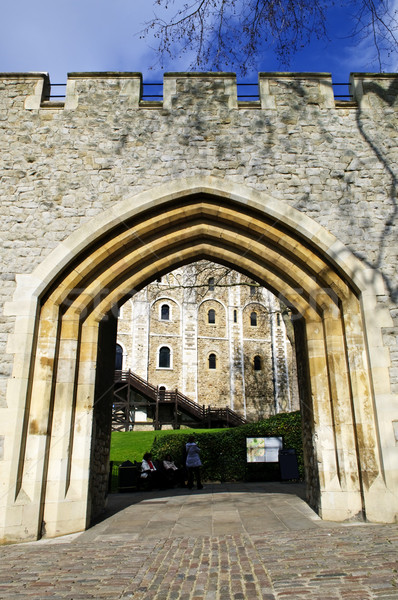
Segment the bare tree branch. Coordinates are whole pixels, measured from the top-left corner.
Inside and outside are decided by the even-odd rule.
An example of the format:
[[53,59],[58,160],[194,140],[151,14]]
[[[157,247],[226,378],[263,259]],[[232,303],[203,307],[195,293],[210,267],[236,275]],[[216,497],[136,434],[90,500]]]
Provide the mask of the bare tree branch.
[[[251,300],[254,302],[263,302],[263,294],[264,286],[250,278],[242,275],[232,269],[208,260],[202,260],[189,264],[180,272],[177,270],[152,283],[152,288],[157,289],[155,293],[157,297],[162,297],[165,292],[180,290],[188,292],[197,301],[204,298],[208,293],[210,289],[210,279],[212,289],[219,291],[225,288],[234,288],[238,287],[251,290]],[[291,310],[278,298],[281,307],[272,312],[267,308],[267,313],[284,311],[286,315],[291,315]]]
[[384,67],[383,54],[386,53],[388,57],[393,53],[397,53],[398,47],[398,13],[390,8],[390,3],[385,0],[380,0],[377,4],[372,0],[361,0],[359,9],[355,16],[355,25],[352,33],[353,37],[360,42],[368,38],[372,38],[376,62],[380,72]]
[[[398,23],[397,14],[391,6],[389,0],[352,0],[348,3],[326,0],[192,0],[175,10],[174,16],[167,20],[156,16],[145,26],[142,36],[153,33],[158,42],[158,54],[161,65],[168,56],[175,58],[185,53],[193,53],[192,68],[213,69],[222,70],[231,66],[242,74],[255,67],[258,57],[266,51],[273,50],[281,65],[288,66],[292,56],[313,39],[328,39],[327,13],[340,4],[350,8],[354,25],[350,36],[356,43],[368,38],[373,40],[374,53],[380,70],[384,68],[383,59],[384,54],[390,55],[398,50]],[[155,4],[164,9],[173,9],[176,0],[155,0]]]

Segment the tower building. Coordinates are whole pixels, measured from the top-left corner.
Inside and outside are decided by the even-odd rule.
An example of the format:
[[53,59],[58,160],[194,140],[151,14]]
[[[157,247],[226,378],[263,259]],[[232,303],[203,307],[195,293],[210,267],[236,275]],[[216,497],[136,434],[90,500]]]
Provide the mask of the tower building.
[[[288,311],[275,295],[248,277],[228,268],[209,261],[200,261],[179,268],[159,278],[131,297],[120,310],[117,341],[117,369],[129,370],[163,390],[177,389],[200,404],[220,408],[227,406],[252,422],[280,412],[297,410],[299,406],[294,355],[294,336]],[[137,420],[146,421],[145,412],[135,416]]]

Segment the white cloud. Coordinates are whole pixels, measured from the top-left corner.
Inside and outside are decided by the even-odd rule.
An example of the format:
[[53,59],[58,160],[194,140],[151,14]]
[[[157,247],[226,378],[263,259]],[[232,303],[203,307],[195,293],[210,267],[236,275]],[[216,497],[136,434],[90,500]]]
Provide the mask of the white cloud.
[[135,71],[146,70],[149,65],[155,62],[155,53],[148,45],[147,40],[140,39],[138,33],[153,13],[152,3],[146,0],[69,0],[65,3],[54,0],[39,0],[35,2],[28,0],[14,0],[2,8],[2,15],[0,25],[0,71],[49,71],[52,80],[65,81],[67,72],[76,71],[89,71],[124,70]]

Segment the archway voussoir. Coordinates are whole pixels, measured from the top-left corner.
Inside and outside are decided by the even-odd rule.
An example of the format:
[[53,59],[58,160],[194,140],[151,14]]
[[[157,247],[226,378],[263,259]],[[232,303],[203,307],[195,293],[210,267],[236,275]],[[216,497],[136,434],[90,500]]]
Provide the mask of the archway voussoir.
[[[50,517],[49,532],[77,522],[83,529],[88,512],[92,431],[96,431],[99,404],[113,388],[113,372],[109,375],[101,349],[115,340],[116,307],[136,290],[178,266],[204,258],[235,269],[272,290],[288,306],[295,332],[303,379],[300,390],[312,475],[311,490],[323,515],[338,519],[359,512],[362,505],[360,484],[364,484],[363,505],[376,506],[370,491],[384,474],[379,450],[393,435],[387,432],[392,412],[383,411],[379,399],[391,401],[389,370],[391,364],[389,351],[383,344],[382,329],[392,323],[387,308],[378,309],[377,296],[385,294],[385,285],[379,273],[365,266],[352,252],[316,221],[282,201],[249,187],[213,177],[197,178],[181,179],[126,197],[70,235],[28,276],[19,276],[13,302],[6,306],[6,314],[18,316],[14,335],[9,338],[8,350],[14,355],[17,381],[8,385],[7,403],[16,402],[29,418],[20,420],[21,436],[26,438],[26,454],[15,444],[12,461],[23,474],[23,488],[32,498],[32,514],[38,520],[43,501],[46,518]],[[58,462],[64,456],[68,477],[58,476]],[[103,376],[108,377],[102,396],[95,387]],[[77,500],[65,514],[65,498]],[[17,417],[12,410],[8,413],[15,430]],[[29,469],[34,459],[37,463],[31,475]]]

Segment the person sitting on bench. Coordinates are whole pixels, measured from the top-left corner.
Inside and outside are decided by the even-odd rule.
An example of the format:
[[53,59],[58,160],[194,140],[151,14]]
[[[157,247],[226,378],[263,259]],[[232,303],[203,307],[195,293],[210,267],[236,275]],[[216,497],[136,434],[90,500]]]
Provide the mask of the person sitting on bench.
[[176,485],[185,486],[185,473],[183,469],[177,467],[170,454],[165,456],[163,462],[163,466],[164,472],[168,482],[172,486]]
[[151,453],[148,452],[144,454],[143,459],[141,465],[141,478],[147,480],[148,484],[148,489],[152,489],[152,487],[161,487],[162,485],[160,472],[156,468],[155,464],[153,462]]

